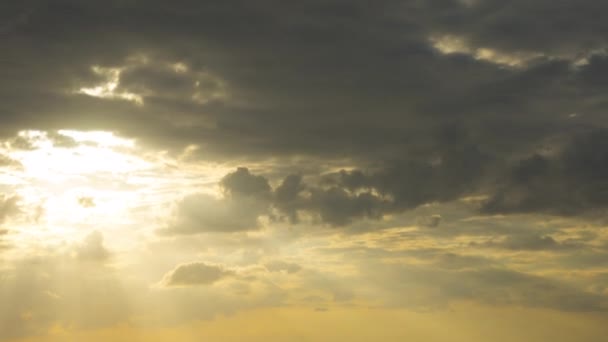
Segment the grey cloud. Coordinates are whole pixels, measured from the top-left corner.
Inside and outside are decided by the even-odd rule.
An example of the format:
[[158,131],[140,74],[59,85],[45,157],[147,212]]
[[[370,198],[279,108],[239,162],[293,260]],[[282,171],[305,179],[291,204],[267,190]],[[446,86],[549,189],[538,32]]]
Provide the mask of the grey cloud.
[[432,215],[420,218],[418,221],[419,224],[425,227],[434,228],[438,227],[440,224],[442,219],[441,215],[435,214],[433,215]]
[[517,235],[513,235],[501,240],[491,240],[484,243],[472,243],[471,246],[476,247],[485,247],[507,249],[517,251],[570,251],[578,249],[582,249],[586,246],[579,242],[570,240],[562,242],[556,241],[552,236],[544,236],[532,234],[521,234]]
[[243,197],[250,198],[256,198],[261,199],[269,197],[271,189],[267,179],[261,176],[251,174],[247,168],[239,167],[235,172],[228,174],[222,178],[220,184],[227,196],[235,198]]
[[545,212],[563,215],[575,215],[606,207],[608,203],[607,173],[608,169],[608,147],[606,143],[608,136],[606,130],[597,130],[580,135],[567,144],[556,156],[543,156],[537,154],[522,160],[512,168],[501,184],[498,190],[488,201],[481,210],[487,213]]
[[169,287],[180,286],[210,285],[232,274],[232,273],[219,266],[198,262],[197,263],[183,264],[178,266],[173,270],[167,274],[165,276],[163,280],[164,285]]
[[248,198],[236,198],[218,199],[212,196],[204,194],[189,195],[179,202],[175,216],[175,221],[170,224],[166,229],[161,230],[161,233],[168,234],[193,234],[205,232],[231,232],[256,229],[259,225],[258,220],[259,216],[265,214],[267,209],[267,205],[261,204],[254,199]]
[[271,197],[271,189],[266,178],[251,174],[248,169],[240,167],[235,171],[224,176],[220,182],[224,197],[218,198],[205,194],[195,194],[187,196],[178,203],[174,221],[166,228],[161,230],[161,233],[172,234],[194,234],[204,232],[231,232],[255,229],[258,225],[258,220],[260,216],[269,214],[269,208]]
[[554,2],[547,0],[526,1],[522,0],[512,1],[507,4],[497,0],[480,0],[469,6],[459,5],[453,0],[450,5],[437,1],[429,2],[430,6],[440,13],[436,16],[437,29],[466,37],[473,45],[493,48],[505,51],[523,51],[543,53],[553,55],[575,57],[606,46],[606,38],[599,33],[606,29],[606,24],[599,20],[592,20],[594,13],[605,10],[605,4],[591,0]]
[[298,223],[298,216],[297,212],[303,205],[303,200],[300,195],[306,188],[302,181],[302,176],[293,174],[284,178],[279,186],[276,187],[274,191],[275,203],[278,209],[285,213],[292,223]]
[[57,147],[70,148],[77,147],[78,143],[72,138],[55,131],[52,131],[47,133],[47,137],[52,141],[53,145]]
[[[305,186],[308,197],[302,196],[303,186],[300,179],[288,176],[277,190],[284,191],[286,182],[295,182],[298,192],[291,191],[291,198],[280,203],[289,210],[291,215],[299,209],[311,211],[317,213],[322,221],[337,226],[346,225],[356,218],[368,218],[377,219],[391,213],[397,213],[429,203],[450,201],[473,192],[481,182],[484,169],[490,159],[475,146],[447,148],[441,155],[422,155],[416,160],[400,162],[392,162],[367,172],[359,170],[343,171],[326,175],[319,184]],[[442,138],[449,142],[461,139],[453,129],[449,128],[442,133]]]
[[[338,184],[336,191],[314,185],[309,190],[318,204],[329,198],[339,204],[321,215],[326,222],[339,226],[355,218],[373,218],[432,202],[451,201],[472,192],[492,192],[487,186],[511,162],[533,152],[546,141],[567,140],[588,129],[606,127],[604,94],[605,38],[599,34],[606,25],[594,15],[606,7],[594,0],[559,2],[545,0],[504,2],[484,0],[467,7],[462,1],[377,1],[373,7],[362,1],[309,1],[295,5],[272,1],[252,5],[244,0],[221,3],[182,1],[178,5],[161,2],[77,1],[62,0],[49,3],[37,0],[4,6],[7,25],[1,29],[7,46],[2,72],[5,77],[0,89],[4,137],[23,129],[106,129],[135,138],[144,145],[177,152],[192,144],[200,145],[198,157],[223,161],[276,160],[289,164],[293,158],[324,166],[339,159],[359,170],[370,194],[340,194],[341,188],[353,189],[354,184]],[[515,69],[465,53],[445,54],[433,47],[429,38],[435,34],[460,37],[473,48],[509,54],[544,54]],[[75,93],[79,88],[95,86],[107,80],[92,70],[92,66],[122,70],[115,92],[132,92],[143,96],[143,106],[120,98],[102,99]],[[294,222],[306,205],[294,196],[279,200],[284,215]],[[571,205],[554,200],[550,208],[531,199],[527,211],[562,212]],[[521,196],[499,192],[486,211],[510,211],[500,198]],[[598,207],[605,205],[596,196],[586,192],[582,199]],[[394,197],[389,209],[384,203],[385,196]],[[175,63],[182,63],[185,67],[176,72]],[[581,180],[580,187],[594,187]]]
[[[246,168],[240,168],[224,177],[220,183],[225,198],[218,199],[202,194],[188,196],[179,203],[175,222],[165,232],[173,234],[190,234],[208,231],[238,231],[258,228],[260,217],[265,216],[272,220],[286,218],[292,224],[298,224],[301,214],[330,226],[347,226],[358,220],[366,219],[377,220],[387,215],[401,214],[426,204],[447,202],[478,193],[482,188],[492,195],[477,207],[481,214],[542,212],[549,214],[570,215],[596,210],[605,205],[601,198],[602,180],[602,130],[588,134],[584,134],[566,144],[553,156],[535,156],[512,164],[492,179],[483,175],[491,159],[472,147],[463,152],[458,149],[445,158],[429,156],[414,163],[394,163],[368,171],[357,170],[333,172],[322,176],[305,179],[300,175],[288,175],[272,189],[267,178],[253,174]],[[471,233],[483,235],[517,235],[518,241],[526,245],[526,239],[533,239],[533,235],[523,234],[528,228],[493,229],[497,223],[489,217],[490,221],[459,223],[457,229],[449,229],[448,235]],[[417,224],[430,227],[438,227],[443,217],[433,214],[415,220]],[[537,231],[539,240],[552,231]],[[477,206],[473,205],[463,209],[470,211]],[[551,243],[548,237],[544,242]]]
[[311,191],[310,204],[312,211],[317,213],[322,221],[331,225],[340,226],[348,224],[355,218],[369,217],[379,219],[383,214],[383,205],[384,201],[368,191],[358,194],[352,194],[341,188],[335,187],[327,189],[315,189]]

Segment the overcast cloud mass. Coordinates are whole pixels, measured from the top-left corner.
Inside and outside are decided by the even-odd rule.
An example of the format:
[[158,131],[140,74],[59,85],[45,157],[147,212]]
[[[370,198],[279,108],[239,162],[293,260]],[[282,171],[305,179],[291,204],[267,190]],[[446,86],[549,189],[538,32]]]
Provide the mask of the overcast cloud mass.
[[604,18],[608,3],[597,0],[305,0],[301,1],[187,0],[3,0],[0,11],[0,341],[514,341],[605,341],[608,311],[608,23]]

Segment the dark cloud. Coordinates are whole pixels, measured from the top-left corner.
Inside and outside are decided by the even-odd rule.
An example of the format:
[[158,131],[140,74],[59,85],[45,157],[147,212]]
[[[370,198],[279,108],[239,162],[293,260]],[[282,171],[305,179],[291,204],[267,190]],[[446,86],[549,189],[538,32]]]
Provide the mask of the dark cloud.
[[12,246],[9,244],[4,242],[3,240],[4,236],[8,235],[11,232],[7,229],[0,229],[0,251],[7,249],[8,249]]
[[598,33],[607,28],[606,24],[599,20],[594,20],[593,12],[605,10],[605,5],[592,0],[554,2],[549,0],[539,0],[531,1],[519,0],[506,3],[496,0],[471,1],[470,7],[463,5],[464,1],[458,5],[458,1],[430,1],[428,6],[437,11],[436,30],[445,33],[450,33],[465,37],[473,45],[493,48],[506,51],[534,52],[552,55],[575,57],[606,46],[606,38]]
[[298,216],[297,212],[303,205],[303,199],[299,196],[306,188],[302,181],[302,176],[293,174],[285,177],[279,186],[277,186],[274,192],[275,198],[275,204],[279,210],[285,213],[292,223],[298,223]]
[[489,213],[544,212],[566,215],[573,215],[603,208],[608,204],[608,138],[608,132],[604,130],[596,130],[576,137],[560,151],[556,155],[544,156],[536,154],[517,163],[502,182],[498,190],[483,207],[483,211]]
[[237,198],[256,198],[261,199],[270,197],[270,193],[271,189],[267,179],[261,176],[251,174],[247,168],[239,167],[235,172],[228,174],[222,178],[220,185],[228,197]]
[[[293,223],[298,221],[297,211],[316,211],[324,221],[334,225],[348,224],[353,218],[376,218],[429,203],[450,201],[474,192],[493,195],[484,212],[540,211],[564,214],[579,213],[584,206],[604,207],[597,181],[589,184],[581,170],[564,170],[563,180],[579,189],[580,205],[567,198],[566,191],[521,190],[523,180],[512,190],[488,188],[512,162],[570,139],[588,130],[606,128],[603,73],[606,69],[604,22],[594,16],[607,7],[593,0],[556,2],[546,0],[503,2],[491,0],[466,1],[377,1],[373,7],[362,1],[309,1],[297,5],[268,0],[255,5],[238,0],[222,3],[183,1],[171,5],[158,1],[141,2],[60,0],[52,3],[34,0],[2,5],[3,24],[0,28],[7,51],[3,57],[0,111],[3,119],[2,136],[13,136],[22,129],[39,129],[52,132],[62,128],[110,130],[135,138],[144,145],[175,152],[193,144],[200,145],[197,157],[221,161],[270,160],[289,165],[296,157],[325,171],[338,160],[356,168],[336,177],[335,188],[310,185],[305,192],[294,175],[277,192],[277,206]],[[225,191],[249,181],[248,196],[269,196],[268,185],[235,174],[234,184],[226,184]],[[69,146],[71,142],[54,133],[57,146]],[[302,204],[301,195],[308,190],[311,199]],[[553,197],[549,203],[536,197]],[[571,165],[587,161],[570,159]]]

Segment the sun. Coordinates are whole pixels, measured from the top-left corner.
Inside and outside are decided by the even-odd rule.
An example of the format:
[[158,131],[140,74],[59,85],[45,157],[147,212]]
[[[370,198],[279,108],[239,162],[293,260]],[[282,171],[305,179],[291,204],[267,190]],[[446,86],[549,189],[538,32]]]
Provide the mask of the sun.
[[141,241],[142,236],[155,234],[157,224],[170,215],[174,202],[191,191],[214,193],[214,185],[233,166],[193,161],[181,157],[191,152],[192,146],[185,147],[183,152],[173,157],[162,151],[149,150],[141,146],[136,140],[123,137],[113,132],[65,130],[53,131],[24,130],[20,132],[13,138],[0,143],[0,157],[8,160],[0,170],[0,182],[5,193],[12,194],[19,199],[20,216],[10,223],[14,230],[20,232],[14,237],[20,245],[36,244],[41,245],[73,243],[80,240],[92,231],[102,232],[106,241],[118,249],[128,249]]
[[19,197],[23,215],[19,235],[23,240],[30,241],[55,239],[63,241],[80,239],[83,235],[92,230],[102,230],[106,232],[133,224],[136,217],[132,212],[145,201],[146,191],[153,187],[160,174],[158,161],[144,156],[134,140],[120,137],[111,132],[62,130],[55,132],[47,132],[30,130],[19,132],[16,138],[4,144],[1,153],[14,162],[15,167],[1,170],[4,182]]

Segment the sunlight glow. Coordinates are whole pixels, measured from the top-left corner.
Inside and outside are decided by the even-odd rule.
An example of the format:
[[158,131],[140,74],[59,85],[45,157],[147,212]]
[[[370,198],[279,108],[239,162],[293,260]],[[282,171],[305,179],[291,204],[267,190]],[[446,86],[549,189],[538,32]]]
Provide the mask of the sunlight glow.
[[508,53],[485,47],[476,47],[472,46],[464,38],[452,35],[434,35],[429,40],[434,48],[443,54],[464,54],[472,56],[474,59],[513,68],[523,67],[527,63],[533,59],[541,57],[541,54],[523,53]]
[[134,148],[134,142],[126,139],[117,138],[111,132],[82,132],[61,130],[57,133],[63,136],[73,138],[77,145],[72,148],[58,148],[54,146],[53,142],[44,132],[32,131],[20,132],[20,136],[29,140],[35,150],[27,150],[10,151],[8,155],[22,164],[26,175],[30,177],[51,181],[56,180],[62,180],[68,177],[107,172],[112,173],[122,173],[145,169],[151,165],[137,157],[115,150],[116,147]]
[[10,223],[20,233],[11,238],[21,245],[58,243],[81,240],[83,236],[93,230],[102,232],[108,244],[129,248],[140,241],[139,234],[152,233],[156,228],[154,224],[142,225],[142,222],[155,222],[158,217],[168,214],[174,201],[183,195],[174,189],[180,189],[213,192],[213,186],[227,172],[225,167],[200,163],[190,163],[180,158],[175,159],[160,151],[148,151],[139,146],[135,140],[121,137],[112,132],[64,130],[53,132],[28,130],[19,132],[15,138],[0,143],[0,154],[13,161],[19,167],[7,167],[0,169],[0,176],[6,190],[18,197],[22,208],[22,214],[18,220]]
[[138,105],[143,105],[143,98],[139,95],[127,92],[117,92],[116,89],[120,82],[120,75],[123,69],[117,68],[106,68],[98,66],[94,66],[90,69],[96,74],[105,78],[106,82],[92,87],[84,87],[79,89],[77,93],[83,94],[94,97],[103,98],[108,98],[112,99],[114,98],[121,99],[133,102]]

